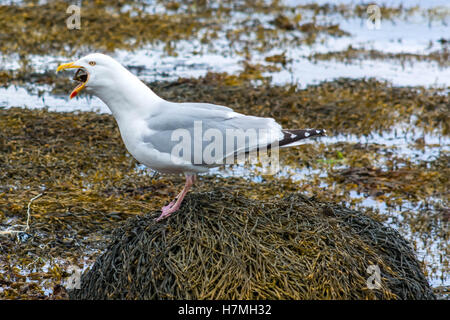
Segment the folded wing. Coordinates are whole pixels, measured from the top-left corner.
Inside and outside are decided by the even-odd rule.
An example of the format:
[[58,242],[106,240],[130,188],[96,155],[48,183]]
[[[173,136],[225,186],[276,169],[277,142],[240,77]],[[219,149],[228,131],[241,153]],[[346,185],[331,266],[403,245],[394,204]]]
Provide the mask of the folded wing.
[[223,159],[233,155],[245,153],[272,145],[283,139],[284,135],[280,125],[273,119],[245,115],[234,112],[231,108],[209,104],[193,103],[176,104],[168,102],[162,105],[159,112],[146,119],[146,123],[151,132],[142,138],[144,143],[160,152],[179,156],[195,165],[213,165],[223,163]]

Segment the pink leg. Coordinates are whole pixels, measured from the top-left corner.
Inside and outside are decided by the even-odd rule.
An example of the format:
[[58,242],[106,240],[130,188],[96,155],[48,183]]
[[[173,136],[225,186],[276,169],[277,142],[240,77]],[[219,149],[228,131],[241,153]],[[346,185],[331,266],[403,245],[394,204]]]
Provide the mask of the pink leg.
[[194,175],[186,175],[186,181],[185,185],[183,189],[177,197],[176,200],[172,201],[169,205],[163,207],[161,211],[162,211],[162,214],[155,221],[159,221],[171,215],[171,214],[179,209],[184,198],[187,193],[192,186],[195,180],[196,176]]
[[176,202],[176,201],[180,196],[182,192],[180,192],[175,198],[175,199],[171,201],[168,205],[162,207],[162,211],[170,209]]

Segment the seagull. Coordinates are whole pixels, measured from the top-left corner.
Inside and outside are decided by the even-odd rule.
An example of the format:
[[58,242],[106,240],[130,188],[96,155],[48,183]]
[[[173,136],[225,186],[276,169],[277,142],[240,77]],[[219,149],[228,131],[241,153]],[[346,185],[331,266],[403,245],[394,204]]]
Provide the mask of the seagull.
[[205,172],[212,168],[228,163],[227,161],[251,152],[298,145],[300,141],[306,138],[326,135],[326,129],[284,129],[272,118],[256,117],[235,112],[229,107],[207,103],[178,103],[166,101],[157,95],[137,77],[109,55],[98,53],[92,53],[76,61],[59,65],[56,70],[77,69],[74,78],[78,84],[69,95],[71,99],[84,89],[99,98],[108,106],[118,125],[122,138],[127,150],[137,161],[158,172],[168,174],[184,174],[186,179],[185,186],[175,199],[161,209],[161,215],[155,220],[159,221],[168,217],[179,209],[185,196],[195,182],[197,174]]

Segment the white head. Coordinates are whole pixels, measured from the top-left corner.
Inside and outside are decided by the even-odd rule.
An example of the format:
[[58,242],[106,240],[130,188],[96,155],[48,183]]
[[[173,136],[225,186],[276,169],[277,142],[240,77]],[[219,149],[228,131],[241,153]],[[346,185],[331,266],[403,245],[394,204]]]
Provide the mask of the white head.
[[126,75],[130,75],[130,72],[114,59],[106,55],[99,53],[92,53],[76,61],[60,65],[57,69],[56,72],[67,69],[74,68],[78,69],[73,79],[79,82],[70,95],[70,98],[75,97],[79,92],[85,88],[89,88],[91,92],[95,94],[104,89],[112,90],[117,82],[116,80]]
[[77,68],[74,80],[78,81],[79,83],[70,94],[70,98],[75,97],[83,88],[88,88],[88,91],[102,100],[109,108],[117,119],[131,112],[135,112],[142,113],[149,109],[153,103],[157,102],[162,100],[147,86],[134,75],[113,58],[103,54],[97,53],[93,53],[73,62],[62,64],[57,68],[57,72],[64,69]]

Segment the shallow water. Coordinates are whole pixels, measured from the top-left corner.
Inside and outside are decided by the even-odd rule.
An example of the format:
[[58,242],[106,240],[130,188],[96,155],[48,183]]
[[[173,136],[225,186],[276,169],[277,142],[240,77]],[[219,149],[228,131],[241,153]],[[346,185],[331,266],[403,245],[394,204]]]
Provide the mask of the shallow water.
[[[364,18],[345,18],[338,14],[316,15],[308,11],[302,11],[302,24],[314,20],[326,24],[339,24],[340,28],[350,33],[350,36],[334,37],[319,35],[319,40],[309,45],[289,45],[289,41],[283,43],[282,47],[262,52],[251,50],[252,62],[268,65],[264,58],[277,54],[285,53],[288,63],[277,72],[264,73],[265,76],[270,76],[274,84],[296,84],[302,88],[308,85],[341,77],[360,78],[375,78],[389,81],[396,85],[438,87],[448,88],[450,81],[449,63],[443,66],[433,61],[402,61],[398,59],[359,59],[349,62],[341,62],[331,58],[324,61],[316,61],[309,56],[316,53],[326,53],[345,50],[350,46],[355,49],[377,50],[383,53],[417,54],[426,55],[436,50],[448,50],[448,44],[439,44],[440,39],[448,40],[449,28],[450,7],[446,1],[418,2],[420,9],[437,8],[447,13],[443,20],[429,21],[420,11],[404,19],[386,20],[381,19],[380,29],[369,30]],[[168,55],[165,49],[166,43],[147,45],[131,52],[126,50],[116,50],[113,56],[147,82],[162,80],[174,80],[180,77],[195,77],[204,76],[208,71],[234,74],[242,70],[241,62],[243,58],[238,52],[244,49],[242,43],[231,44],[225,35],[226,30],[232,30],[235,25],[249,18],[258,20],[266,28],[271,28],[269,21],[274,17],[269,14],[253,14],[238,12],[225,24],[213,43],[204,44],[199,40],[180,40],[175,43],[177,56]],[[49,88],[43,87],[33,88],[41,94],[29,93],[21,88],[13,89],[9,88],[0,88],[0,104],[7,106],[19,106],[60,108],[64,111],[76,110],[94,110],[107,111],[104,105],[98,100],[79,96],[73,101],[55,99],[46,93]],[[46,56],[30,55],[29,67],[37,73],[55,70],[58,64],[68,60],[68,57],[50,55]],[[19,57],[14,55],[0,55],[1,69],[8,70],[16,70],[20,68]],[[286,35],[286,39],[302,37],[302,32],[294,31]],[[392,6],[402,4],[406,7],[413,6],[410,2],[395,1],[388,3]],[[286,3],[293,7],[306,2],[293,0]],[[363,1],[337,1],[343,4],[363,4]],[[160,5],[146,7],[150,12],[161,10]]]

